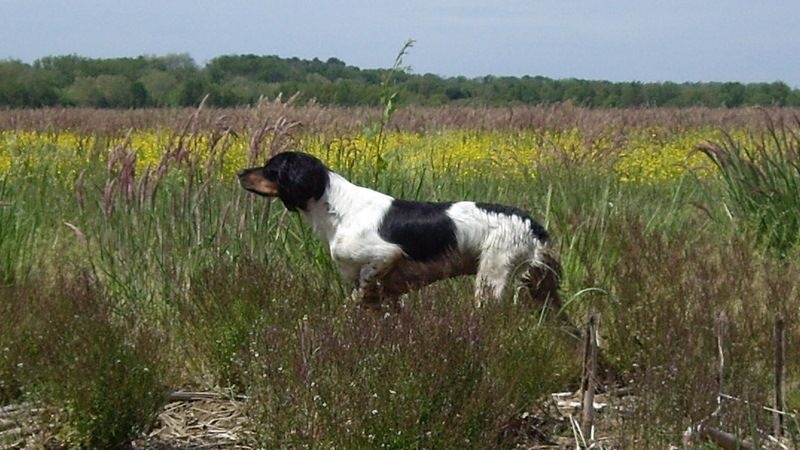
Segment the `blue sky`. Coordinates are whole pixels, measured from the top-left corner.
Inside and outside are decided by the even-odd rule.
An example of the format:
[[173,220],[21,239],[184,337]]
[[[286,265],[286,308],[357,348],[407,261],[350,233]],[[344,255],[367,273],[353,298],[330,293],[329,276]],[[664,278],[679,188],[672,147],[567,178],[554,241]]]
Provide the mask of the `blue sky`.
[[47,55],[76,54],[92,57],[108,57],[188,53],[201,65],[218,55],[247,53],[327,59],[332,56],[362,68],[389,67],[406,39],[413,38],[417,43],[405,60],[415,73],[433,73],[444,76],[521,75],[625,81],[725,81],[762,82],[781,81],[800,89],[800,0],[755,2],[739,0],[673,1],[616,0],[596,1],[569,0],[429,1],[422,0],[388,1],[345,0],[326,2],[290,1],[118,0],[0,0],[0,59],[17,59],[28,62]]

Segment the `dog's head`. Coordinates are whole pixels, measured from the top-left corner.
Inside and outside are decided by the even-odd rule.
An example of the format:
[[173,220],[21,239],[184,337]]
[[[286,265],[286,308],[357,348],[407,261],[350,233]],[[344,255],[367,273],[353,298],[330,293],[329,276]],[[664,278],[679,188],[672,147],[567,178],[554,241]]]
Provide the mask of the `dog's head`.
[[305,153],[289,151],[274,155],[265,166],[246,169],[239,171],[237,175],[241,186],[248,191],[267,197],[278,197],[290,211],[305,210],[310,199],[318,200],[323,194],[328,185],[329,180],[327,167],[317,158]]

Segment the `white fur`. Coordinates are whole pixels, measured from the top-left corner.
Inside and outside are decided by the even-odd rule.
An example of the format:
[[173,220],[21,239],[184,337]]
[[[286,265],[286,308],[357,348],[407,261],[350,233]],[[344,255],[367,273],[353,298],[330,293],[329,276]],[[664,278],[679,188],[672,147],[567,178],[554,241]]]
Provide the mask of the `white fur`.
[[477,207],[474,202],[464,202],[454,203],[446,212],[456,224],[456,233],[459,249],[464,254],[478,254],[479,261],[477,272],[475,297],[478,302],[488,298],[501,298],[509,277],[513,271],[523,263],[532,262],[536,259],[537,251],[544,246],[531,232],[529,221],[518,216],[501,214],[486,211]]

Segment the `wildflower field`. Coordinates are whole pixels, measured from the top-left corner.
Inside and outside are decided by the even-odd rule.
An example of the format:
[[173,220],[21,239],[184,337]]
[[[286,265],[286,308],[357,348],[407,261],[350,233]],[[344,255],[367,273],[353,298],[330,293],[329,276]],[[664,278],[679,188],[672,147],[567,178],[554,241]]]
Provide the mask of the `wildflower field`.
[[[665,448],[669,445],[708,448],[702,439],[684,443],[684,431],[703,422],[759,446],[774,445],[771,406],[790,413],[800,407],[799,340],[800,144],[797,111],[784,109],[659,109],[593,110],[570,106],[491,108],[400,108],[388,123],[379,123],[380,110],[295,106],[276,102],[236,109],[103,111],[93,110],[0,110],[0,409],[22,404],[36,411],[27,425],[0,417],[0,447],[118,448],[153,445],[147,438],[174,390],[208,391],[242,402],[242,425],[220,445],[266,448],[526,448],[593,443],[601,448]],[[513,205],[528,211],[551,231],[563,265],[562,292],[566,320],[580,329],[594,310],[601,316],[602,391],[624,391],[627,399],[598,412],[596,436],[579,439],[566,412],[554,413],[552,393],[579,389],[582,366],[581,344],[561,323],[532,310],[511,291],[504,302],[475,310],[470,278],[443,281],[408,295],[401,314],[375,315],[353,305],[325,250],[302,221],[279,203],[252,196],[238,187],[233,174],[287,148],[311,152],[354,182],[403,198],[435,201],[466,199]],[[774,331],[776,322],[786,323],[785,405],[774,405]],[[779,442],[798,445],[797,416],[786,414]]]

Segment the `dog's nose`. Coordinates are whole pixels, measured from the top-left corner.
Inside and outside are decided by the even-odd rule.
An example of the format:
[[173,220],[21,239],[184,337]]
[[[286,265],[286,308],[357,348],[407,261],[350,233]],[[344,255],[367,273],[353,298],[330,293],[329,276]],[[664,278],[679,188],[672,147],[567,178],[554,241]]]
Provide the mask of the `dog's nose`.
[[243,176],[247,171],[247,169],[242,169],[236,172],[237,177],[239,177]]

